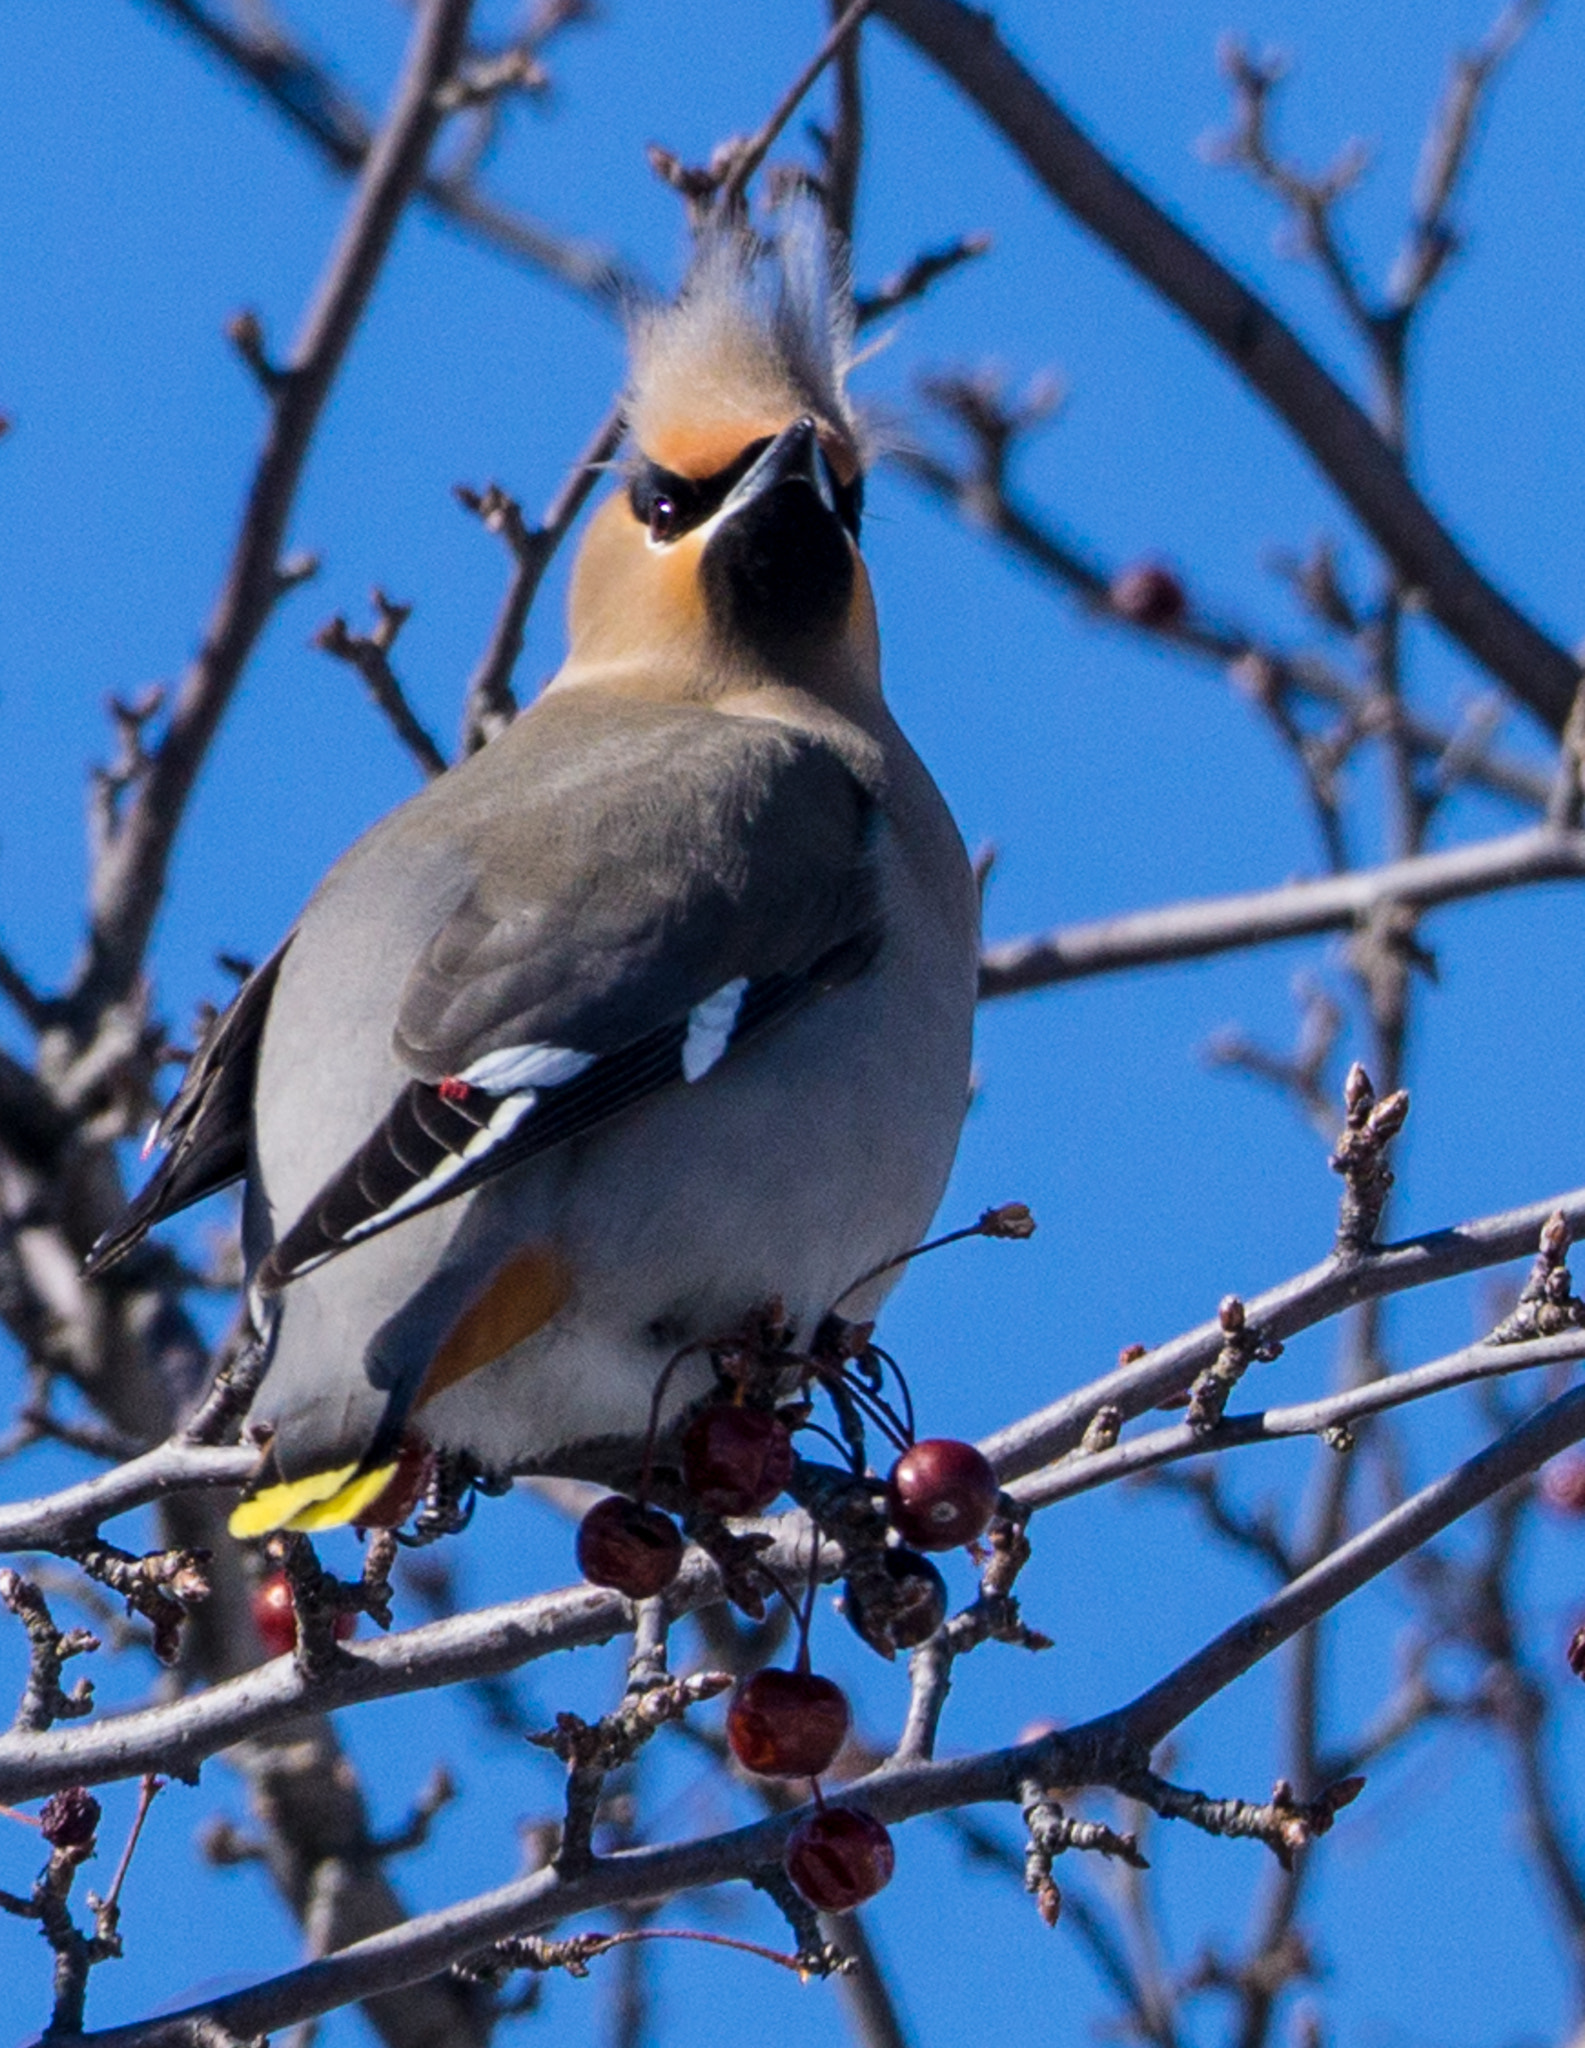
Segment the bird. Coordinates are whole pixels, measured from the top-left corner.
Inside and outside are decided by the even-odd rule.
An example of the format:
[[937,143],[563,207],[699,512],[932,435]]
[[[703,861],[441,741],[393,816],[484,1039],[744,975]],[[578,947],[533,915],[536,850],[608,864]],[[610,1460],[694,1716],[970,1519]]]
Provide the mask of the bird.
[[855,332],[844,250],[807,215],[767,237],[740,223],[703,235],[675,299],[632,313],[621,479],[591,517],[570,577],[566,662],[501,734],[386,815],[333,865],[280,946],[248,979],[197,1050],[154,1135],[166,1150],[155,1175],[89,1256],[101,1274],[166,1216],[240,1178],[247,1309],[266,1362],[248,1417],[263,1462],[230,1522],[237,1537],[355,1524],[390,1481],[407,1432],[492,1474],[551,1473],[629,1484],[667,1364],[688,1359],[668,1398],[698,1399],[709,1371],[696,1355],[774,1304],[790,1339],[807,1344],[830,1312],[872,1317],[897,1273],[872,1274],[920,1240],[944,1193],[967,1103],[978,946],[978,891],[950,809],[882,698],[875,600],[859,544],[870,433],[848,392]]

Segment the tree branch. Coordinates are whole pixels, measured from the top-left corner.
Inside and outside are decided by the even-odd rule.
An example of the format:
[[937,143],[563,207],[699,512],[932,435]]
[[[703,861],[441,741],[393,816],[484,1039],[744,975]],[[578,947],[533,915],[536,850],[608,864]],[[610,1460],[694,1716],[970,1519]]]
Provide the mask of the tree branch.
[[[372,145],[368,121],[361,110],[306,50],[274,32],[255,32],[220,20],[195,0],[143,0],[171,20],[242,79],[337,171],[350,174],[363,168]],[[488,198],[468,176],[427,173],[415,194],[425,206],[505,256],[524,262],[612,314],[642,280],[609,252],[559,234],[530,216]]]
[[1069,980],[1178,961],[1360,926],[1385,905],[1417,910],[1541,882],[1585,877],[1585,833],[1542,826],[1498,838],[1270,890],[1191,902],[1060,929],[1047,935],[999,943],[983,954],[980,973],[981,999],[1017,994]]
[[[983,462],[961,472],[927,450],[907,446],[891,451],[888,459],[931,497],[952,507],[965,521],[991,535],[1036,572],[1074,594],[1089,616],[1102,623],[1125,628],[1212,664],[1246,694],[1277,709],[1293,695],[1341,712],[1344,732],[1351,738],[1370,737],[1379,727],[1380,710],[1367,691],[1354,686],[1328,663],[1305,653],[1288,653],[1258,641],[1254,635],[1193,607],[1174,618],[1141,618],[1118,606],[1113,597],[1119,578],[1101,565],[1095,550],[1052,529],[1011,490],[1004,473],[987,476]],[[1397,733],[1425,761],[1433,786],[1445,790],[1460,781],[1471,782],[1534,812],[1546,813],[1551,783],[1547,775],[1489,751],[1492,720],[1478,705],[1462,727],[1450,732],[1398,705],[1395,709]]]
[[[1151,1432],[1102,1451],[1070,1453],[1064,1460],[1010,1484],[1009,1494],[1031,1512],[1106,1484],[1194,1456],[1250,1445],[1346,1432],[1354,1422],[1460,1386],[1521,1371],[1574,1362],[1585,1357],[1585,1332],[1577,1331],[1525,1343],[1472,1345],[1411,1370],[1385,1376],[1314,1401],[1224,1417],[1214,1431],[1197,1431],[1186,1424]],[[1345,1452],[1349,1447],[1345,1436],[1334,1447]]]
[[474,752],[508,724],[518,709],[511,679],[523,645],[528,616],[547,568],[622,442],[625,427],[620,400],[610,408],[570,470],[537,527],[527,528],[517,502],[491,484],[483,494],[458,486],[459,501],[508,542],[515,568],[486,650],[467,687],[463,722],[462,753]]
[[876,10],[958,86],[1011,145],[1045,189],[1189,320],[1288,426],[1444,629],[1555,731],[1563,726],[1577,684],[1579,664],[1480,573],[1416,490],[1399,459],[1359,405],[1335,381],[1273,310],[1130,180],[1081,130],[1002,42],[991,17],[955,0],[880,0]]
[[[1248,1323],[1282,1342],[1354,1305],[1530,1255],[1551,1217],[1560,1212],[1575,1235],[1585,1230],[1585,1187],[1569,1194],[1403,1241],[1354,1258],[1330,1257],[1308,1271],[1244,1302]],[[1004,1485],[1035,1472],[1078,1445],[1100,1410],[1115,1409],[1123,1421],[1186,1391],[1196,1375],[1215,1360],[1225,1339],[1220,1320],[1213,1319],[1112,1370],[1027,1418],[990,1435],[979,1446],[995,1465]]]
[[[1374,1524],[1253,1611],[1128,1706],[1079,1727],[1011,1748],[873,1772],[843,1793],[885,1823],[989,1801],[1023,1802],[1026,1785],[1131,1785],[1144,1770],[1150,1750],[1200,1705],[1342,1599],[1517,1478],[1585,1435],[1584,1387],[1564,1396]],[[568,1878],[552,1865],[497,1890],[424,1916],[263,1983],[164,2018],[52,2041],[52,2048],[174,2048],[199,2017],[241,2032],[275,2030],[368,1995],[425,1979],[500,1939],[534,1933],[593,1908],[632,1904],[754,1875],[778,1860],[790,1831],[807,1808],[714,1836],[610,1854]],[[1175,1816],[1195,1818],[1197,1794],[1168,1801]]]
[[183,682],[167,726],[93,875],[88,945],[71,1000],[88,1017],[127,994],[136,980],[162,896],[169,859],[188,796],[242,671],[282,589],[281,555],[287,524],[320,413],[377,278],[404,209],[423,176],[427,156],[443,119],[438,90],[455,70],[464,45],[472,0],[428,0],[418,16],[390,117],[369,149],[349,209],[274,399],[265,440],[227,576],[199,654]]

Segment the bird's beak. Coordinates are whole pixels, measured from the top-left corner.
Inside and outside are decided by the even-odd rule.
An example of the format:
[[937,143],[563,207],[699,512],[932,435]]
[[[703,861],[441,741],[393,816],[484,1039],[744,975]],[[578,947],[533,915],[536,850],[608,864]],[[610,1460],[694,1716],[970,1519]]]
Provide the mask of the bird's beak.
[[800,482],[810,485],[833,517],[836,510],[832,488],[821,453],[816,422],[807,415],[793,422],[776,437],[724,500],[712,524],[724,524],[751,503],[787,483]]

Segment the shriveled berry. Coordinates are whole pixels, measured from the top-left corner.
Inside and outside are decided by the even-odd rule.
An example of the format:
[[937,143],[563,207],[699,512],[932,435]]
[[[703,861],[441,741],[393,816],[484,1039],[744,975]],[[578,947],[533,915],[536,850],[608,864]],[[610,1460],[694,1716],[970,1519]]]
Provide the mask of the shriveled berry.
[[652,1597],[669,1585],[679,1570],[685,1545],[676,1524],[661,1511],[617,1494],[595,1503],[584,1516],[576,1533],[576,1555],[579,1568],[589,1582],[615,1590],[634,1600]]
[[1188,605],[1184,588],[1176,573],[1162,563],[1147,560],[1129,566],[1120,571],[1110,585],[1109,599],[1114,612],[1133,623],[1157,630],[1176,625],[1183,617]]
[[[251,1599],[252,1618],[267,1654],[274,1657],[291,1653],[296,1647],[297,1628],[289,1581],[283,1571],[276,1571],[260,1581],[254,1589]],[[350,1612],[341,1612],[334,1617],[333,1634],[336,1641],[348,1640],[356,1631],[356,1616]]]
[[1541,1494],[1546,1505],[1558,1514],[1571,1517],[1585,1516],[1585,1453],[1575,1451],[1553,1459],[1544,1468],[1541,1478]]
[[895,1865],[895,1851],[887,1828],[867,1813],[852,1807],[827,1805],[807,1818],[790,1836],[784,1855],[784,1867],[798,1891],[817,1911],[845,1912],[877,1894],[891,1879]]
[[58,1791],[47,1800],[39,1815],[39,1825],[44,1838],[55,1849],[87,1849],[93,1845],[101,1816],[101,1805],[84,1786],[71,1786]]
[[844,1585],[842,1605],[845,1616],[862,1639],[887,1659],[923,1644],[941,1627],[947,1612],[947,1588],[941,1573],[929,1559],[915,1551],[900,1547],[886,1550],[880,1560],[884,1578],[850,1578]]
[[393,1529],[401,1526],[419,1503],[434,1473],[435,1461],[433,1449],[419,1433],[410,1430],[404,1434],[397,1451],[395,1469],[385,1487],[358,1517],[359,1526],[369,1528]]
[[828,1769],[843,1745],[851,1723],[850,1705],[842,1689],[829,1679],[809,1672],[768,1667],[743,1681],[736,1690],[727,1711],[726,1732],[734,1756],[748,1769],[765,1777],[814,1778]]
[[967,1544],[983,1533],[995,1512],[999,1491],[995,1473],[987,1460],[973,1445],[956,1440],[928,1439],[916,1443],[896,1461],[888,1482],[888,1514],[893,1527],[906,1541],[926,1550],[945,1551]]
[[721,1404],[703,1408],[686,1429],[681,1444],[683,1482],[701,1508],[717,1514],[739,1516],[760,1513],[782,1492],[791,1476],[794,1456],[790,1432],[777,1416],[764,1410]]

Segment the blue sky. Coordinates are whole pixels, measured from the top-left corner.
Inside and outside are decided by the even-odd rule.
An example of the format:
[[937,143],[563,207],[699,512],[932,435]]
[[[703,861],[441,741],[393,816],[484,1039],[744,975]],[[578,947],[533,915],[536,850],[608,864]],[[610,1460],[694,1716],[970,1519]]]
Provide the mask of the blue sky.
[[[0,247],[4,252],[0,473],[0,935],[41,980],[65,972],[81,926],[85,768],[109,747],[103,700],[179,674],[211,605],[262,426],[258,398],[221,336],[242,305],[288,337],[335,228],[344,192],[287,132],[155,15],[127,0],[69,1],[0,20]],[[224,986],[214,954],[267,952],[331,858],[414,784],[413,771],[348,674],[307,644],[333,610],[361,625],[372,583],[415,606],[397,664],[423,717],[448,739],[505,574],[499,547],[452,502],[451,485],[497,478],[534,508],[548,497],[620,378],[620,335],[605,316],[425,220],[410,218],[336,391],[292,523],[322,572],[283,605],[250,666],[184,833],[155,953],[160,1009],[177,1027]],[[932,1433],[979,1434],[1104,1368],[1124,1342],[1160,1338],[1314,1260],[1329,1240],[1335,1189],[1315,1139],[1283,1103],[1204,1065],[1199,1049],[1227,1023],[1286,1044],[1297,969],[1340,979],[1338,950],[1321,943],[1067,989],[997,1007],[982,1018],[978,1092],[943,1221],[1024,1198],[1043,1226],[1030,1246],[970,1245],[923,1264],[886,1322]],[[993,251],[901,318],[861,391],[892,414],[913,414],[922,369],[997,361],[1013,383],[1054,370],[1069,401],[1019,467],[1027,493],[1108,559],[1165,556],[1212,607],[1293,641],[1304,629],[1267,558],[1327,533],[1361,578],[1369,557],[1313,470],[1196,337],[1038,196],[1002,146],[884,29],[866,40],[870,144],[855,263],[865,284],[957,233],[990,229]],[[1221,677],[1101,630],[883,472],[866,529],[894,704],[975,844],[996,843],[992,936],[1319,871],[1292,768]],[[1582,14],[1560,4],[1533,31],[1499,93],[1461,212],[1469,240],[1420,337],[1412,443],[1428,492],[1457,534],[1552,631],[1575,637],[1585,524],[1578,447]],[[1484,5],[1184,0],[1169,8],[1007,0],[1003,31],[1118,158],[1278,303],[1345,380],[1362,366],[1312,275],[1273,251],[1271,206],[1193,147],[1225,114],[1213,46],[1224,28],[1295,55],[1282,129],[1312,163],[1358,133],[1376,152],[1348,229],[1373,276],[1391,259],[1424,122],[1452,47],[1485,31]],[[1470,1735],[1424,1740],[1382,1773],[1321,1854],[1319,1930],[1338,2038],[1388,2048],[1556,2038],[1569,2016],[1499,1770]],[[1424,1228],[1578,1184],[1585,1102],[1577,896],[1557,890],[1442,913],[1430,928],[1442,977],[1418,1002],[1398,1228]],[[557,45],[550,101],[514,112],[490,177],[500,194],[668,279],[683,255],[678,207],[643,162],[652,139],[692,159],[763,117],[822,32],[818,7],[606,0],[601,24]],[[1037,1714],[1068,1721],[1122,1701],[1238,1613],[1262,1588],[1173,1502],[1124,1492],[1073,1502],[1041,1522],[1026,1607],[1058,1644],[1040,1661],[991,1648],[960,1668],[947,1743],[1003,1742]],[[964,1869],[941,1830],[913,1823],[876,1923],[919,2043],[935,2048],[1039,2007],[1052,2040],[1079,2040],[1106,2008],[1069,1938],[1045,1933],[1012,1884]],[[157,1806],[127,1897],[128,1960],[96,1974],[89,2014],[100,2023],[292,1960],[296,1937],[255,1873],[198,1873],[192,1830],[238,1791],[220,1762]],[[441,1905],[511,1874],[516,1820],[555,1803],[547,1765],[481,1733],[460,1702],[423,1700],[368,1712],[345,1727],[383,1820],[399,1817],[432,1755],[449,1756],[472,1800],[399,1875],[414,1905]],[[700,2048],[796,2029],[811,2048],[844,2038],[834,1998],[742,1959],[678,1950],[658,1962],[662,2017]],[[1242,1926],[1261,1852],[1161,1832],[1160,1885],[1179,1962]],[[1261,1671],[1183,1730],[1175,1768],[1218,1791],[1263,1794],[1276,1770],[1274,1673]],[[476,1598],[560,1583],[571,1567],[566,1530],[513,1504],[483,1511],[460,1560]],[[398,62],[405,17],[385,0],[339,0],[291,16],[373,105]],[[1408,1609],[1391,1587],[1358,1600],[1327,1668],[1330,1705],[1346,1727],[1382,1695]],[[1554,1657],[1578,1595],[1577,1538],[1546,1526],[1527,1561],[1537,1650]],[[1411,1363],[1474,1333],[1479,1290],[1458,1285],[1393,1312],[1395,1355]],[[825,1616],[817,1639],[878,1732],[896,1728],[905,1690]],[[1443,640],[1412,631],[1416,701],[1448,715],[1487,687]],[[707,1825],[731,1806],[679,1753],[652,1795],[671,1827]],[[598,1709],[617,1683],[610,1655],[533,1675],[541,1706]],[[1410,1429],[1410,1467],[1427,1478],[1479,1435],[1456,1403]],[[563,563],[540,598],[519,678],[526,690],[560,659]],[[1298,1343],[1263,1383],[1285,1400],[1326,1383],[1327,1334]],[[599,1982],[549,1989],[558,2039],[600,2039]],[[1251,1453],[1245,1492],[1291,1496],[1319,1451]],[[0,1921],[0,1982],[43,1985],[33,1931]],[[1516,823],[1498,803],[1465,799],[1438,826],[1444,842]],[[25,1886],[30,1842],[0,1835],[0,1886]],[[729,1900],[734,1930],[779,1939],[762,1907]],[[66,1468],[41,1457],[5,1476],[31,1489]],[[1515,714],[1507,738],[1535,758],[1542,739]]]

